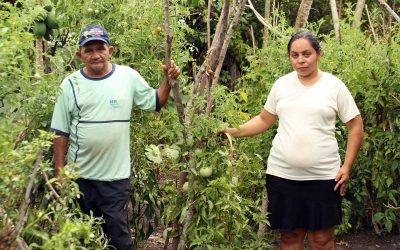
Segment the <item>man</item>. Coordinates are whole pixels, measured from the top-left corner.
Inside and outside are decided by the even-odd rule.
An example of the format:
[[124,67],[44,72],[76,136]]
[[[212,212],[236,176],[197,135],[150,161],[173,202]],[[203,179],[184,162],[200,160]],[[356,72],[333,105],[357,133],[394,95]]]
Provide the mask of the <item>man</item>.
[[96,24],[87,26],[82,32],[79,39],[79,49],[76,55],[84,64],[84,68],[73,73],[65,78],[61,85],[61,93],[56,102],[52,119],[51,128],[58,136],[54,140],[54,150],[55,168],[57,173],[66,165],[65,157],[69,143],[67,164],[73,167],[79,178],[76,181],[83,196],[79,201],[82,210],[86,213],[92,212],[95,216],[104,218],[103,230],[110,240],[110,244],[118,249],[134,249],[133,243],[127,225],[125,205],[129,197],[130,187],[129,177],[130,173],[129,130],[132,105],[144,110],[152,110],[159,111],[167,102],[170,90],[168,78],[177,78],[180,73],[179,69],[172,61],[170,68],[164,67],[164,81],[158,89],[151,88],[138,72],[126,66],[117,65],[110,62],[113,51],[107,31],[100,25]]

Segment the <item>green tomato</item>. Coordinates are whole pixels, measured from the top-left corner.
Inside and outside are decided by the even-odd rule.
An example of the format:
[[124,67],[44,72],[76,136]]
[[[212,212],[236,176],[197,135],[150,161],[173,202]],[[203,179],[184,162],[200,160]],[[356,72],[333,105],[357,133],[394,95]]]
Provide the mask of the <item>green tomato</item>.
[[200,172],[200,174],[201,176],[206,178],[211,176],[213,171],[212,172],[212,168],[210,167],[202,167],[199,172]]
[[235,186],[239,185],[238,184],[238,178],[236,177],[232,177],[232,184]]
[[87,10],[89,13],[93,12],[93,9],[92,8],[88,8]]
[[39,73],[35,73],[34,76],[35,81],[36,80],[40,80],[42,78],[40,74]]
[[188,184],[189,186],[188,182],[185,182],[182,187],[182,191],[184,192],[188,192],[188,187],[189,189]]
[[96,14],[99,14],[100,11],[97,9],[93,12]]

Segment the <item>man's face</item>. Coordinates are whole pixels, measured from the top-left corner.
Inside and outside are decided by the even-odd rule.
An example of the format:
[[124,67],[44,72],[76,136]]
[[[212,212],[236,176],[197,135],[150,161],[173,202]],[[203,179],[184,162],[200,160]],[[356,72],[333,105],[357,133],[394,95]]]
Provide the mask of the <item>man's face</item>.
[[80,58],[85,65],[88,70],[96,74],[101,74],[108,70],[107,69],[108,62],[113,52],[113,47],[108,45],[101,41],[91,41],[82,46],[76,54],[78,58]]

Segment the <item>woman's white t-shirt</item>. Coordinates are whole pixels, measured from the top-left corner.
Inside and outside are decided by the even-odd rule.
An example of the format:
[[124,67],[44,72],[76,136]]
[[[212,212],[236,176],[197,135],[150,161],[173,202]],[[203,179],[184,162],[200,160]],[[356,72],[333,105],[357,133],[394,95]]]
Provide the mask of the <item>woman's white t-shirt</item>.
[[341,165],[341,160],[338,151],[338,145],[335,136],[335,124],[337,115],[344,124],[360,114],[360,113],[351,94],[343,82],[331,74],[324,72],[319,80],[311,86],[304,86],[299,80],[296,72],[294,71],[278,79],[272,87],[264,107],[270,113],[278,116],[279,124],[276,136],[273,141],[268,161],[267,174],[293,180],[321,180],[334,179]]

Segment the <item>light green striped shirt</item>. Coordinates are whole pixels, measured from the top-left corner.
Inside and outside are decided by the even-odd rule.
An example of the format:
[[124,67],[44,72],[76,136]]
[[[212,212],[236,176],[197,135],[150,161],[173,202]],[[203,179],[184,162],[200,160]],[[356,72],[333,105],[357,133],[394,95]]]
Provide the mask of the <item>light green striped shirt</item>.
[[123,179],[130,177],[130,122],[132,106],[136,106],[143,110],[158,110],[159,106],[156,90],[150,87],[138,72],[128,67],[113,64],[112,72],[101,78],[92,78],[88,76],[81,70],[75,72],[65,78],[60,87],[61,92],[56,102],[50,128],[58,134],[69,137],[68,165],[75,165],[75,171],[80,178],[108,181]]

